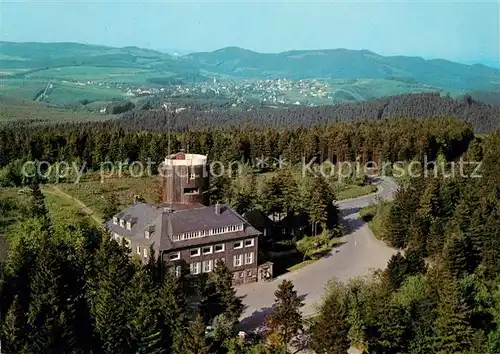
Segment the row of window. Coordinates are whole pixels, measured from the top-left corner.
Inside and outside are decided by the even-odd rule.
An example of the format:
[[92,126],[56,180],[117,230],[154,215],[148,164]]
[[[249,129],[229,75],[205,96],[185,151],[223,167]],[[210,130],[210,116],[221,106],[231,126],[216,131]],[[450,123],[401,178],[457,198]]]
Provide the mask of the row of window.
[[[202,255],[208,255],[208,254],[224,252],[225,250],[225,244],[218,244],[214,245],[206,246],[199,248],[190,249],[190,257],[196,257]],[[254,247],[254,239],[248,239],[243,241],[238,241],[233,244],[233,249],[240,249],[244,247]],[[169,253],[169,261],[173,261],[181,259],[180,252]]]
[[[216,264],[217,260],[206,260],[202,262],[195,262],[190,264],[190,273],[194,275],[202,273],[208,273],[212,271]],[[225,260],[221,257],[220,261],[224,262]]]
[[192,232],[188,232],[175,235],[172,236],[172,241],[179,241],[196,238],[221,234],[238,231],[243,231],[244,227],[243,223],[238,225],[233,225],[225,227],[213,228],[214,229],[196,231]]
[[254,261],[254,252],[249,252],[251,253],[248,253],[236,255],[233,256],[233,267],[237,267],[245,265],[252,264]]
[[114,218],[113,216],[113,224],[117,225],[119,221],[119,223],[120,227],[124,228],[125,226],[127,230],[131,230],[132,227],[135,222],[134,217],[133,220],[129,221],[126,222],[126,226],[125,224],[125,220],[123,219],[117,219],[119,218],[115,216]]

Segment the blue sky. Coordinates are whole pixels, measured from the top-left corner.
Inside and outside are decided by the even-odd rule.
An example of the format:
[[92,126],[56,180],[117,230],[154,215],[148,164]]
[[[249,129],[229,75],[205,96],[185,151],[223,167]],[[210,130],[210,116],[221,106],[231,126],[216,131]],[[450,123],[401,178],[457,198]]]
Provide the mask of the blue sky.
[[413,55],[428,58],[442,58],[469,63],[478,62],[499,66],[500,28],[500,10],[499,1],[363,1],[282,1],[278,2],[236,1],[215,2],[201,1],[83,1],[4,1],[0,3],[1,17],[1,38],[5,41],[67,41],[118,46],[132,45],[160,50],[197,51],[209,51],[228,46],[236,46],[263,52],[276,52],[294,49],[318,49],[333,48],[368,49],[383,55]]

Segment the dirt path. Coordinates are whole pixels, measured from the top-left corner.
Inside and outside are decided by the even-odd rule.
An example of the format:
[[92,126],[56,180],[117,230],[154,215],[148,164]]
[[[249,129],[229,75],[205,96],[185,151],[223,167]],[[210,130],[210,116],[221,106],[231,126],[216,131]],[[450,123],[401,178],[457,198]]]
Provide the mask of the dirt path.
[[82,212],[89,216],[99,225],[102,223],[102,219],[96,215],[94,211],[88,207],[88,206],[78,199],[68,194],[55,185],[45,185],[43,189],[44,192],[71,200],[73,202],[80,208]]

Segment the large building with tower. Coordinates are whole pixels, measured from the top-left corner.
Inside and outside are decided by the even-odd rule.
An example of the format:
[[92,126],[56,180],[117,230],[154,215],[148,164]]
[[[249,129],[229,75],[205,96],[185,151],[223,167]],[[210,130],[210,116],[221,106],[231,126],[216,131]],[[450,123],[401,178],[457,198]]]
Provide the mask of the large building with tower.
[[163,203],[155,205],[136,201],[106,222],[106,226],[113,237],[119,241],[124,240],[133,254],[145,261],[149,259],[151,250],[179,275],[185,269],[194,275],[211,272],[218,261],[224,262],[233,273],[233,284],[242,284],[272,278],[272,265],[267,263],[259,267],[258,258],[259,237],[261,233],[229,206],[220,204],[209,205],[209,176],[207,156],[201,155],[179,153],[167,156],[163,165],[162,182],[162,195]]

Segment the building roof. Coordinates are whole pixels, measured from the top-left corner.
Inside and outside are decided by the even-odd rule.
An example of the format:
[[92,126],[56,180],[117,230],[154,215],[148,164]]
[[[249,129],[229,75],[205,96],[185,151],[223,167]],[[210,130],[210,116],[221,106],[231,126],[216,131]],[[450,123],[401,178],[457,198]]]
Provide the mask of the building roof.
[[251,225],[260,230],[264,229],[268,228],[267,229],[275,227],[276,225],[265,213],[260,210],[256,209],[252,210],[251,210],[244,213],[243,216]]
[[[122,228],[119,222],[115,225],[112,218],[104,224],[110,231],[142,244],[151,245],[160,250],[169,250],[178,249],[200,245],[220,242],[252,236],[256,236],[261,233],[235,211],[227,205],[218,205],[206,206],[199,204],[173,204],[171,210],[168,204],[155,205],[139,202],[130,206],[114,216],[126,221]],[[173,242],[171,236],[179,234],[230,226],[244,224],[243,231],[237,231],[214,235],[183,240]],[[133,222],[129,231],[125,226],[128,220]],[[145,238],[145,231],[150,231],[150,239]],[[216,213],[216,207],[220,210],[219,214]]]

